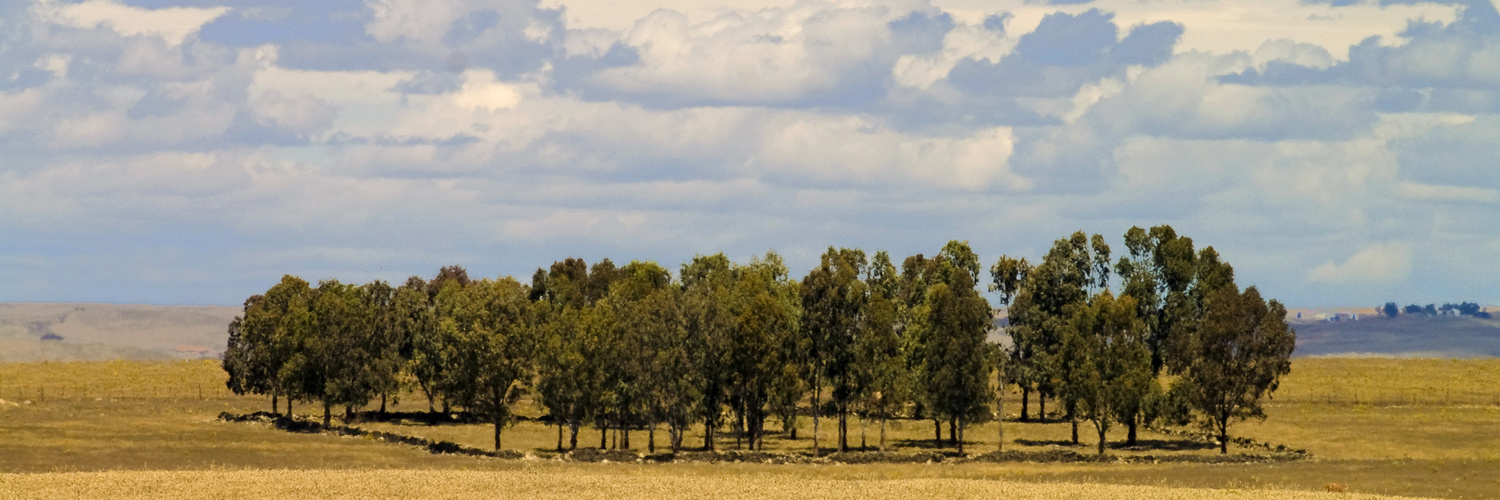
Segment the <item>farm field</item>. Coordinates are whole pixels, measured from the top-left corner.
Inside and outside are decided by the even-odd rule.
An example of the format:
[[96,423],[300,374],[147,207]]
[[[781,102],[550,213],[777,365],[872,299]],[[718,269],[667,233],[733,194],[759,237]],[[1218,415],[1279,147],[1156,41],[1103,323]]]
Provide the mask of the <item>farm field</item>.
[[[1103,488],[1076,493],[1091,497],[1139,497],[1147,490],[1113,489],[1101,485],[1220,489],[1224,491],[1187,490],[1183,495],[1235,495],[1228,490],[1321,491],[1327,482],[1345,483],[1356,493],[1482,499],[1500,494],[1500,360],[1344,359],[1298,359],[1267,409],[1270,419],[1231,427],[1234,434],[1311,451],[1313,459],[1291,462],[1244,464],[1138,463],[1079,464],[1027,463],[780,465],[742,463],[590,464],[550,460],[557,441],[556,427],[526,421],[504,431],[505,447],[531,453],[535,459],[504,460],[430,454],[417,448],[357,438],[283,432],[266,425],[219,422],[218,413],[269,410],[267,398],[226,394],[223,371],[212,361],[0,364],[0,473],[0,496],[9,496],[37,485],[85,496],[92,483],[127,488],[126,495],[147,496],[206,481],[223,488],[250,488],[261,478],[282,484],[271,489],[236,490],[268,496],[322,495],[321,484],[393,484],[442,484],[455,496],[497,484],[520,485],[502,475],[465,475],[464,469],[523,475],[540,488],[615,496],[634,486],[637,496],[685,480],[684,487],[661,490],[692,496],[713,485],[762,497],[807,483],[810,497],[854,495],[856,491],[951,492],[959,497],[985,494],[1061,496],[1055,488]],[[1006,450],[1062,449],[1093,452],[1092,429],[1081,426],[1079,446],[1070,445],[1067,422],[1018,423],[1019,401],[1007,401]],[[358,426],[488,448],[492,440],[489,426],[356,422]],[[1145,431],[1138,450],[1110,450],[1114,455],[1217,454],[1208,444]],[[888,427],[888,442],[904,453],[931,450],[931,422],[899,420]],[[802,418],[797,441],[775,432],[765,440],[769,451],[805,450],[810,446],[811,420]],[[996,429],[992,423],[969,429],[966,450],[970,455],[995,450]],[[150,484],[115,479],[122,470],[197,471],[146,476],[160,479]],[[408,394],[393,411],[425,411],[425,399]],[[586,428],[579,436],[579,446],[598,446],[599,431]],[[638,431],[630,438],[636,450],[645,452],[647,434]],[[823,447],[833,447],[832,421],[824,420]],[[736,449],[732,436],[721,435],[719,449]],[[851,445],[859,444],[858,420],[851,421]],[[866,441],[874,447],[879,429],[870,424]],[[309,415],[321,409],[298,403],[297,414]],[[701,446],[701,432],[687,438],[687,446]],[[1178,490],[1152,490],[1148,496],[1173,496]],[[1123,439],[1123,432],[1111,433],[1111,445]]]

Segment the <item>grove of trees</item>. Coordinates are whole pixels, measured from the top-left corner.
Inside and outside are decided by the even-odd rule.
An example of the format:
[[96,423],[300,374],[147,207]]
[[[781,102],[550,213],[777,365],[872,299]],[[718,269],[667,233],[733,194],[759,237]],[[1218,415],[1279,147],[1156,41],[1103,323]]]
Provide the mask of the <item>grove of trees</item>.
[[599,446],[631,449],[631,433],[644,431],[648,450],[657,451],[657,430],[665,428],[667,448],[681,451],[689,428],[703,426],[702,450],[714,450],[726,429],[738,444],[760,450],[770,421],[795,440],[798,419],[812,418],[812,453],[823,452],[823,426],[833,427],[833,448],[851,450],[851,417],[859,421],[858,447],[867,446],[864,422],[879,422],[878,448],[886,449],[886,422],[896,418],[930,420],[935,444],[963,451],[965,428],[1002,416],[1001,397],[1009,386],[1022,392],[1021,421],[1030,420],[1033,395],[1039,419],[1062,418],[1072,423],[1075,443],[1080,422],[1092,424],[1104,454],[1106,433],[1114,424],[1129,428],[1127,442],[1134,445],[1137,427],[1158,421],[1182,424],[1194,419],[1215,432],[1225,453],[1232,420],[1264,416],[1260,405],[1287,372],[1295,341],[1282,305],[1234,284],[1232,268],[1210,247],[1195,251],[1191,240],[1161,226],[1126,232],[1127,255],[1114,262],[1104,237],[1080,232],[1059,240],[1037,264],[1004,255],[989,269],[988,286],[1008,313],[1008,327],[980,290],[982,264],[966,242],[952,240],[933,256],[913,255],[896,264],[887,253],[830,247],[803,279],[794,278],[774,251],[738,264],[722,254],[695,257],[674,273],[651,261],[621,265],[568,258],[536,271],[527,285],[510,277],[473,280],[461,266],[444,267],[432,280],[412,277],[398,287],[377,280],[364,286],[286,276],[263,294],[250,297],[231,325],[223,365],[233,392],[269,395],[273,414],[297,402],[320,403],[325,426],[339,409],[346,421],[378,399],[381,412],[401,394],[419,393],[433,413],[461,410],[493,426],[497,450],[504,429],[515,421],[515,404],[528,396],[557,427],[557,449],[575,448],[585,427],[599,430]]

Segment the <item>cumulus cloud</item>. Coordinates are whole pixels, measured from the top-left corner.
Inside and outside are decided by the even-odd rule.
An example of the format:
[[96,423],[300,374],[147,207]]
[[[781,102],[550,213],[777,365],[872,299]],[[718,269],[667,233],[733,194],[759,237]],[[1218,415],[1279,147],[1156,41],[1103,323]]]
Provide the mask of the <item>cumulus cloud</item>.
[[1359,251],[1341,263],[1328,262],[1310,271],[1307,276],[1310,282],[1342,285],[1387,285],[1398,284],[1407,279],[1411,272],[1411,252],[1410,245],[1402,242],[1389,242],[1372,245]]
[[84,2],[61,4],[55,0],[39,0],[32,8],[42,19],[62,25],[77,28],[89,28],[104,26],[124,36],[146,35],[159,37],[174,45],[182,43],[185,38],[197,32],[202,26],[229,11],[229,7],[198,8],[184,7],[173,7],[154,9],[134,7],[110,0],[89,0]]
[[[596,0],[396,0],[131,2],[0,2],[0,202],[0,234],[24,236],[0,241],[0,278],[41,285],[0,291],[0,300],[137,300],[238,302],[287,271],[313,278],[394,279],[461,261],[477,274],[524,273],[561,255],[678,260],[722,250],[740,259],[774,246],[795,269],[810,264],[829,243],[928,254],[949,238],[969,239],[987,259],[999,253],[1034,256],[1075,227],[1116,237],[1131,225],[1167,223],[1226,254],[1244,281],[1293,304],[1326,301],[1352,285],[1477,286],[1500,268],[1475,255],[1493,255],[1500,196],[1492,152],[1500,133],[1493,63],[1500,16],[1485,2],[1401,3],[1208,0],[1058,2],[950,0],[661,0],[649,3]],[[144,287],[143,276],[167,288],[196,290],[191,297]],[[183,269],[180,284],[162,269]]]

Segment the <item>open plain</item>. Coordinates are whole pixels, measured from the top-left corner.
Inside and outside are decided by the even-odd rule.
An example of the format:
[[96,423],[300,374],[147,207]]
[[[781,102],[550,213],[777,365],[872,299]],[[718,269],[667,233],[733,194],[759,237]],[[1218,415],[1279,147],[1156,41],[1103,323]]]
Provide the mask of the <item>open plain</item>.
[[[214,361],[31,363],[0,364],[0,497],[155,496],[363,496],[468,496],[480,491],[578,497],[655,496],[661,492],[690,497],[733,495],[835,498],[878,494],[892,497],[935,496],[1222,498],[1321,495],[1331,482],[1361,494],[1457,498],[1492,498],[1500,487],[1500,360],[1358,359],[1301,358],[1270,402],[1265,422],[1250,421],[1232,428],[1233,433],[1256,441],[1308,450],[1309,459],[1230,464],[1194,463],[1168,457],[1215,455],[1212,443],[1182,434],[1145,431],[1137,448],[1109,450],[1114,457],[1149,456],[1162,459],[1098,463],[944,461],[940,463],[772,464],[725,461],[680,463],[582,463],[562,459],[556,451],[557,428],[534,419],[505,430],[505,446],[528,456],[513,460],[430,453],[421,448],[335,434],[286,432],[265,424],[224,422],[217,415],[270,410],[267,397],[233,395],[224,390],[224,373]],[[1036,452],[1066,450],[1089,454],[1095,445],[1086,426],[1073,446],[1067,421],[1018,422],[1019,400],[1006,401],[1005,449]],[[491,429],[485,424],[442,424],[396,419],[384,422],[353,422],[352,426],[487,448]],[[896,421],[888,425],[888,443],[898,455],[933,452],[930,421]],[[798,454],[810,448],[811,420],[803,416],[796,441],[778,432],[767,438],[767,451]],[[965,450],[970,456],[995,451],[997,434],[993,421],[968,431]],[[425,399],[409,393],[389,409],[407,413],[427,411]],[[579,435],[579,447],[598,446],[601,433],[586,428]],[[632,432],[633,451],[646,454],[648,433]],[[878,429],[873,422],[863,426],[866,445],[877,446]],[[322,409],[298,402],[295,413],[309,420]],[[726,433],[718,441],[719,450],[736,450],[734,437]],[[1265,450],[1231,446],[1231,453],[1265,455]],[[823,447],[832,447],[831,425],[823,421]],[[857,446],[862,422],[851,422],[851,445]],[[687,436],[687,446],[701,447],[701,431]],[[1124,432],[1111,432],[1111,447],[1120,447]],[[665,447],[665,431],[655,437]]]

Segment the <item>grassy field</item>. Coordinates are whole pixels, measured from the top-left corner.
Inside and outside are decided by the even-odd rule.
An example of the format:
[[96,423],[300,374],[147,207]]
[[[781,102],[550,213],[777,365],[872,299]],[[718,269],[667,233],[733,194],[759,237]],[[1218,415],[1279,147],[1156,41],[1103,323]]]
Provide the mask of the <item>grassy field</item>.
[[[205,497],[324,498],[474,498],[503,492],[503,496],[522,498],[701,498],[705,499],[780,498],[824,499],[839,498],[891,499],[946,497],[1034,499],[1077,498],[1110,499],[1259,499],[1272,492],[1278,498],[1327,498],[1333,495],[1313,492],[1185,489],[1150,486],[1027,482],[947,478],[845,480],[772,474],[745,475],[721,473],[686,475],[656,467],[563,468],[541,465],[517,470],[483,472],[387,470],[136,472],[0,475],[0,496],[31,498],[150,498]],[[1337,498],[1379,498],[1366,495],[1341,495]]]
[[[885,464],[851,465],[681,464],[657,465],[568,463],[545,459],[556,444],[556,428],[527,421],[505,431],[505,447],[530,452],[539,459],[516,461],[433,455],[416,448],[347,437],[288,433],[263,425],[218,422],[219,411],[245,412],[270,409],[266,398],[233,396],[222,391],[224,374],[213,361],[0,364],[0,471],[49,475],[0,475],[0,496],[28,490],[39,481],[55,481],[52,487],[88,488],[93,481],[128,488],[99,471],[139,470],[200,471],[192,474],[165,475],[161,486],[127,486],[138,497],[203,480],[231,488],[278,474],[328,474],[330,484],[362,484],[369,469],[431,470],[430,480],[453,485],[446,495],[461,495],[492,480],[458,473],[463,469],[537,475],[540,486],[566,482],[565,492],[585,488],[602,495],[614,490],[589,489],[599,477],[621,476],[609,484],[640,485],[639,493],[684,477],[762,496],[777,495],[781,482],[854,480],[858,484],[818,483],[822,496],[852,496],[873,488],[922,494],[941,485],[962,496],[989,494],[1063,496],[1038,493],[1027,484],[1046,483],[1045,488],[1097,487],[1088,497],[1139,496],[1146,490],[1112,489],[1075,483],[1202,488],[1252,490],[1319,491],[1329,482],[1345,483],[1355,492],[1415,496],[1483,498],[1500,495],[1500,409],[1494,396],[1500,391],[1500,360],[1299,359],[1267,409],[1270,419],[1231,427],[1234,434],[1311,450],[1314,459],[1295,462],[1233,465],[1187,464]],[[1094,443],[1085,425],[1078,447],[1070,445],[1068,424],[1006,422],[1006,449],[1043,450],[1058,447],[1090,453]],[[491,434],[486,426],[364,422],[355,425],[488,448]],[[1148,432],[1138,450],[1110,450],[1114,454],[1214,454],[1206,444]],[[931,446],[931,423],[903,420],[888,428],[890,442],[906,450]],[[777,433],[767,438],[767,449],[786,451],[808,448],[811,422],[804,418],[796,441]],[[967,432],[969,453],[993,451],[996,435],[993,422]],[[308,485],[281,485],[260,496],[302,496],[324,480]],[[395,410],[425,410],[425,401],[409,396]],[[584,430],[580,446],[598,446],[598,430]],[[647,435],[635,432],[631,443],[644,452]],[[824,446],[832,446],[831,424],[824,421]],[[858,421],[851,423],[851,441],[859,443]],[[733,438],[719,440],[720,449],[735,449]],[[872,424],[867,430],[871,447],[879,434]],[[317,409],[300,403],[297,413],[307,415]],[[1006,407],[1013,419],[1020,406],[1013,400]],[[694,488],[664,490],[692,497]],[[287,469],[322,472],[267,472],[262,469]],[[702,445],[695,434],[686,443]],[[1112,446],[1124,435],[1111,434]]]

